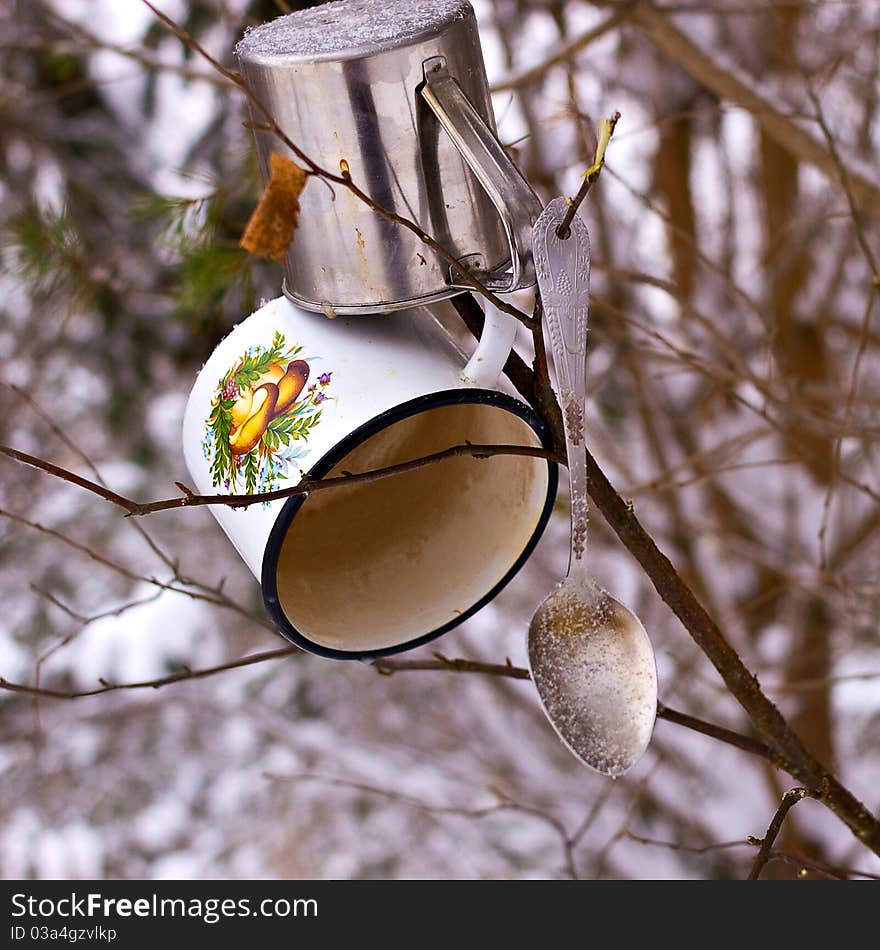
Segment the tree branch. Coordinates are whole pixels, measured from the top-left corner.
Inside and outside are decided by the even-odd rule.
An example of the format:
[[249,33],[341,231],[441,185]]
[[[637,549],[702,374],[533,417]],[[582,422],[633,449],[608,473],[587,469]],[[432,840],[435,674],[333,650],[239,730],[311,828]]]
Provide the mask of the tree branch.
[[597,149],[595,161],[585,174],[584,179],[575,197],[569,200],[566,213],[556,232],[558,237],[566,241],[570,235],[570,226],[578,209],[589,193],[592,187],[599,178],[605,163],[605,148],[612,135],[621,116],[619,112],[615,112],[611,118],[602,122],[607,125],[606,133],[607,137],[603,140],[601,131],[599,145]]
[[620,25],[629,16],[629,8],[634,5],[634,0],[630,0],[623,8],[611,15],[595,27],[570,42],[544,61],[518,74],[502,80],[491,87],[492,93],[498,93],[519,90],[534,84],[553,68],[569,62],[584,49]]
[[748,877],[750,881],[758,880],[763,869],[772,856],[772,848],[781,829],[788,812],[799,802],[807,797],[820,798],[820,794],[803,787],[796,787],[786,792],[779,807],[769,825],[767,831],[762,839],[749,838],[747,843],[759,845],[759,850]]
[[751,754],[764,758],[780,769],[784,769],[784,765],[778,755],[766,744],[760,741],[733,731],[721,726],[716,725],[670,708],[658,702],[658,718],[677,724],[740,749]]
[[559,838],[562,848],[566,873],[573,879],[579,879],[574,857],[575,836],[569,833],[560,819],[538,807],[517,802],[497,788],[491,790],[499,801],[482,807],[435,804],[410,796],[395,789],[385,788],[356,781],[313,773],[282,774],[267,772],[264,777],[275,781],[298,782],[316,781],[332,786],[381,797],[394,802],[432,814],[457,816],[469,819],[481,819],[505,811],[513,811],[539,819],[549,826]]
[[78,475],[47,461],[20,451],[8,446],[0,445],[0,453],[16,461],[39,469],[60,479],[85,489],[113,504],[124,509],[131,515],[137,512],[138,504],[96,482]]
[[[840,880],[845,880],[851,877],[860,877],[873,880],[880,880],[880,875],[858,869],[833,865],[799,855],[773,849],[769,853],[769,860],[781,860],[802,870],[807,869]],[[740,847],[756,846],[761,843],[756,839],[726,841],[699,846],[689,845],[674,841],[668,841],[642,836],[628,830],[625,833],[626,838],[640,844],[699,855]]]
[[[458,673],[473,673],[522,680],[531,680],[528,669],[513,666],[509,660],[504,664],[493,664],[462,659],[450,659],[439,653],[434,653],[434,659],[401,660],[385,658],[374,661],[372,666],[382,675],[392,675],[398,672],[427,671],[442,671]],[[780,768],[784,768],[779,758],[768,745],[744,735],[675,710],[658,702],[657,714],[659,718],[692,730],[765,759]]]
[[245,667],[270,660],[283,658],[302,651],[292,645],[279,649],[253,654],[213,667],[195,670],[184,667],[179,671],[157,679],[119,684],[112,684],[100,679],[101,686],[92,690],[76,691],[64,691],[13,683],[0,676],[0,690],[49,699],[72,700],[96,696],[115,691],[151,688],[156,689],[182,681],[206,678],[224,671]]
[[269,492],[250,495],[223,494],[211,495],[198,495],[183,487],[184,495],[173,498],[140,503],[114,492],[99,484],[39,458],[0,444],[0,453],[16,461],[39,469],[58,478],[90,491],[126,511],[126,516],[143,516],[166,510],[215,505],[242,508],[299,495],[306,495],[330,488],[370,483],[385,478],[408,473],[451,458],[464,457],[483,459],[498,456],[524,456],[562,462],[553,452],[539,447],[510,445],[494,445],[465,443],[408,461],[361,473],[319,478],[305,476],[295,485]]
[[[186,667],[167,676],[151,680],[117,684],[100,681],[102,686],[89,690],[73,691],[49,689],[36,685],[13,683],[0,677],[0,690],[48,699],[71,700],[91,697],[121,690],[154,689],[191,679],[201,679],[223,672],[271,660],[284,658],[302,652],[295,645],[248,656],[216,666],[194,671]],[[440,671],[498,676],[521,680],[531,680],[529,670],[511,665],[509,660],[503,664],[493,664],[448,657],[436,652],[433,658],[405,660],[385,658],[374,661],[372,665],[379,674],[388,676],[401,672],[428,671]],[[698,732],[775,763],[772,749],[748,737],[677,711],[658,703],[658,717]]]
[[[692,638],[713,664],[727,687],[747,713],[755,729],[767,743],[767,755],[757,747],[738,746],[746,751],[761,755],[794,777],[813,787],[824,785],[828,789],[822,801],[874,852],[880,854],[880,822],[808,752],[775,705],[762,691],[758,682],[674,567],[639,522],[632,506],[617,493],[591,454],[587,449],[589,492],[592,500],[628,551],[635,557],[664,601],[672,609]],[[558,403],[550,385],[542,333],[534,331],[536,358],[531,380],[516,381],[517,388],[545,420],[553,433],[562,433],[562,420]],[[661,717],[694,727],[678,718],[685,715],[667,709]],[[536,322],[540,323],[541,310],[539,299],[536,305]],[[726,741],[720,734],[699,729],[712,737]],[[523,375],[521,366],[514,364],[517,377]],[[749,746],[754,740],[742,737]],[[561,440],[556,443],[563,452]]]

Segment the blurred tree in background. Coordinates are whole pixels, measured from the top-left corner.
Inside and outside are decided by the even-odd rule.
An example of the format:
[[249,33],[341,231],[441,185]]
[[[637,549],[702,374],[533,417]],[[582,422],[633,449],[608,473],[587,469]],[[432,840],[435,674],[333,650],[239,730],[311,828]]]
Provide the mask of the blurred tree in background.
[[[501,137],[543,199],[574,193],[593,154],[597,119],[621,110],[605,173],[582,210],[593,234],[590,449],[812,753],[875,811],[880,803],[880,458],[880,291],[877,156],[880,145],[880,4],[825,0],[642,2],[475,0]],[[378,675],[372,667],[290,655],[195,679],[188,672],[286,646],[263,615],[259,591],[205,509],[132,519],[69,484],[3,460],[0,678],[9,683],[74,693],[183,673],[184,682],[67,700],[6,689],[0,696],[0,873],[9,877],[744,877],[756,856],[746,836],[761,837],[792,780],[759,757],[661,720],[648,755],[632,773],[615,783],[583,770],[558,744],[527,682],[446,671]],[[178,439],[185,397],[202,362],[233,324],[280,291],[280,270],[247,257],[237,242],[260,190],[242,96],[135,0],[6,1],[11,13],[0,25],[2,207],[0,441],[140,498],[164,497],[185,473]],[[743,712],[625,549],[596,516],[590,546],[598,579],[637,611],[656,643],[662,702],[750,736]],[[528,566],[494,604],[435,645],[445,656],[524,666],[527,620],[565,564],[567,522],[561,509]],[[822,803],[807,800],[788,816],[763,877],[878,875],[880,863]],[[303,5],[276,0],[166,0],[162,8],[226,65],[244,28]]]

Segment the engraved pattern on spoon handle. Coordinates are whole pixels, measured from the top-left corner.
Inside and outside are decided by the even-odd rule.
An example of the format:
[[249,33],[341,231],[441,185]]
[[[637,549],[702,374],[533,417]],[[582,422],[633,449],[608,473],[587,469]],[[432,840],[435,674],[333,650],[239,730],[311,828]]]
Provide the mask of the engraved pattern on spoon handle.
[[583,449],[586,390],[586,366],[590,261],[590,246],[587,226],[577,214],[573,217],[569,239],[560,239],[556,233],[569,207],[564,197],[551,200],[533,227],[533,252],[539,288],[556,372],[565,431],[571,495],[571,554],[569,576],[577,563],[582,561],[586,545],[588,511],[586,461]]

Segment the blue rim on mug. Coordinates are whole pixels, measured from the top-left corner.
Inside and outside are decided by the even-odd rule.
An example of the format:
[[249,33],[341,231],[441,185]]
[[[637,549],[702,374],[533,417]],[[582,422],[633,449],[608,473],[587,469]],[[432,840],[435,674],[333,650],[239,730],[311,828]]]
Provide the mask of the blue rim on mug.
[[[481,599],[450,621],[436,629],[399,644],[371,650],[340,650],[315,643],[294,627],[282,609],[277,589],[278,561],[286,534],[295,516],[306,500],[306,495],[290,496],[274,523],[268,538],[262,563],[261,582],[265,607],[270,617],[285,638],[307,652],[332,659],[368,660],[405,652],[430,642],[448,632],[472,616],[497,596],[521,569],[539,541],[550,518],[558,487],[558,469],[556,461],[547,460],[547,495],[535,529],[516,561],[502,578]],[[417,397],[379,414],[350,433],[336,445],[309,470],[308,475],[314,478],[323,478],[357,446],[389,426],[424,411],[445,406],[474,404],[497,407],[517,416],[530,426],[545,449],[552,449],[551,438],[546,425],[531,408],[508,394],[492,390],[467,388],[441,391]]]

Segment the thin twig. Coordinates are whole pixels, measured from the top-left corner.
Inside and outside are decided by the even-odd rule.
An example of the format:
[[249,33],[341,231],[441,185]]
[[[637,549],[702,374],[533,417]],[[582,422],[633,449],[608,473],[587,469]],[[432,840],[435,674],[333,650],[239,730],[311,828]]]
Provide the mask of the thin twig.
[[[139,48],[130,47],[101,38],[82,24],[73,22],[63,16],[56,10],[51,10],[46,4],[41,4],[42,11],[76,37],[78,45],[60,41],[52,41],[42,46],[54,54],[80,54],[84,46],[91,51],[107,51],[131,60],[149,71],[177,75],[191,81],[201,81],[216,85],[222,83],[222,79],[210,71],[198,71],[181,64],[166,61]],[[16,42],[13,48],[21,48],[22,43]]]
[[[292,646],[256,654],[221,665],[196,671],[186,668],[165,677],[144,681],[116,684],[103,683],[99,688],[77,691],[58,690],[11,682],[0,677],[0,689],[49,699],[72,700],[91,697],[114,691],[156,688],[189,679],[205,678],[221,672],[270,660],[283,658],[301,651],[296,647]],[[402,660],[385,658],[374,661],[373,666],[380,674],[389,676],[401,672],[428,671],[442,671],[458,673],[471,673],[525,680],[531,679],[528,669],[513,666],[509,660],[503,664],[493,664],[448,657],[436,652],[433,659]],[[773,762],[774,758],[772,751],[761,743],[727,729],[677,711],[658,703],[657,717],[698,732]]]
[[615,490],[591,454],[586,452],[591,496],[609,524],[649,577],[658,593],[680,620],[697,645],[713,664],[730,692],[747,713],[755,729],[774,751],[780,764],[790,775],[812,787],[827,786],[823,802],[846,823],[858,838],[875,853],[880,854],[880,821],[824,768],[806,748],[775,705],[762,691],[759,684],[713,619],[640,523],[634,510]]
[[[0,384],[6,387],[26,403],[35,414],[45,423],[60,442],[83,461],[99,484],[108,487],[97,466],[91,458],[82,448],[52,417],[29,392],[15,384],[0,380]],[[143,539],[156,556],[170,569],[177,574],[179,564],[163,550],[144,525],[136,521],[130,522],[134,529]]]
[[[873,880],[880,880],[880,875],[858,869],[833,865],[787,852],[774,849],[769,852],[769,860],[779,860],[803,870],[811,870],[830,877],[843,880],[853,877],[860,877]],[[756,846],[760,844],[756,839],[727,841],[700,846],[688,845],[679,842],[662,840],[643,836],[627,830],[624,833],[625,837],[637,843],[655,847],[659,847],[674,851],[700,855],[740,847]]]
[[[605,163],[604,148],[601,152],[596,162],[585,176],[583,181],[575,197],[569,201],[566,213],[556,232],[559,237],[564,240],[570,236],[570,226],[579,207],[586,198],[592,187],[599,178]],[[616,112],[608,121],[610,128],[608,134],[610,139],[620,118],[620,113]]]
[[1,444],[0,454],[88,490],[126,511],[127,515],[138,517],[166,510],[215,505],[242,508],[301,495],[306,495],[330,488],[371,483],[384,478],[409,473],[451,458],[464,457],[483,459],[498,456],[514,456],[540,458],[552,461],[561,461],[554,452],[538,447],[514,445],[494,445],[464,443],[408,461],[365,472],[322,478],[304,477],[295,485],[273,491],[250,495],[221,494],[215,495],[198,495],[184,488],[184,494],[174,498],[140,503],[112,491],[99,484],[39,458]]
[[862,221],[862,212],[858,206],[853,187],[852,174],[846,167],[827,121],[819,98],[808,78],[807,85],[807,93],[815,112],[816,119],[837,172],[841,186],[844,192],[858,243],[871,274],[871,285],[874,292],[880,293],[880,267],[868,241]]
[[846,880],[852,877],[859,877],[871,880],[880,880],[880,875],[854,868],[840,866],[775,849],[770,852],[770,860],[779,860],[796,867],[801,871],[813,871],[838,880]]
[[624,837],[637,843],[655,847],[661,847],[669,850],[699,855],[734,848],[748,846],[749,842],[745,840],[734,840],[709,844],[701,846],[683,844],[679,842],[667,841],[639,835],[625,828],[623,832]]
[[549,427],[554,447],[562,454],[567,454],[564,426],[560,407],[550,380],[548,358],[542,329],[543,315],[543,304],[539,294],[535,301],[534,315],[537,326],[532,335],[534,351],[533,370],[535,407]]
[[[81,625],[75,630],[65,636],[45,650],[37,659],[34,669],[34,689],[40,689],[42,681],[42,670],[45,663],[60,650],[68,645],[75,639],[90,625],[102,619],[120,616],[132,609],[154,602],[165,592],[160,588],[149,596],[126,603],[119,607],[107,610],[89,617],[84,617],[78,614],[49,592],[42,590],[32,583],[30,587],[51,603],[73,618],[79,621]],[[40,726],[39,707],[39,695],[35,693],[34,698],[37,725],[38,731]]]
[[[828,124],[819,98],[808,79],[808,95],[815,110],[817,121],[838,172],[841,186],[845,194],[857,241],[869,270],[871,283],[859,328],[859,338],[850,378],[850,382],[844,409],[844,423],[849,423],[858,386],[862,361],[868,345],[873,306],[880,289],[880,267],[868,241],[861,219],[861,213],[854,196],[850,174],[842,159]],[[823,570],[826,565],[826,538],[832,501],[840,467],[843,439],[842,434],[835,442],[832,459],[831,473],[823,502],[823,510],[819,532],[820,566]]]
[[[715,623],[638,520],[631,505],[621,498],[587,450],[587,464],[591,496],[616,534],[641,565],[662,598],[676,614],[697,644],[715,666],[728,688],[750,716],[753,723],[774,751],[776,762],[794,777],[816,786],[825,783],[828,791],[823,800],[869,848],[880,854],[880,822],[807,751],[772,701],[761,690],[757,681]],[[190,496],[143,506],[96,485],[97,493],[108,500],[119,499],[118,504],[131,514],[202,504],[238,505],[317,490],[316,486],[370,480],[429,464],[454,454],[483,457],[494,454],[513,454],[557,458],[552,452],[520,446],[485,446],[463,445],[417,460],[382,470],[326,480],[309,480],[303,485],[262,496]],[[0,446],[0,452],[65,478],[65,470],[41,460]],[[93,483],[74,475],[74,483],[91,490]]]
[[497,93],[519,90],[534,84],[556,66],[568,63],[584,49],[620,25],[629,16],[629,8],[634,4],[631,2],[618,11],[612,14],[596,26],[570,42],[542,62],[518,74],[502,80],[492,86],[490,91]]
[[[463,659],[451,659],[439,653],[434,653],[434,659],[401,660],[385,658],[374,661],[373,666],[382,675],[392,675],[399,672],[430,671],[443,671],[457,673],[471,673],[523,680],[531,679],[529,671],[525,668],[513,666],[509,660],[503,664],[493,664]],[[657,717],[700,733],[749,753],[763,758],[779,767],[784,767],[779,758],[768,745],[752,738],[670,708],[658,702]]]
[[38,696],[43,698],[63,700],[72,700],[96,696],[115,691],[143,689],[147,688],[156,689],[186,680],[192,680],[210,677],[218,673],[249,666],[271,660],[284,658],[300,652],[298,647],[291,646],[249,655],[217,666],[195,670],[185,668],[161,678],[143,681],[115,684],[101,680],[102,685],[92,690],[74,691],[55,690],[10,682],[0,676],[0,690]]
[[531,680],[529,670],[511,665],[509,660],[504,664],[493,664],[462,659],[451,659],[435,651],[433,659],[402,660],[386,658],[375,660],[372,665],[379,674],[389,676],[399,672],[416,671],[443,671],[461,673],[477,673],[487,675],[499,676],[522,680]]
[[52,463],[4,445],[0,445],[0,453],[14,460],[39,469],[58,478],[83,488],[124,509],[131,514],[137,513],[138,504],[96,482],[78,475]]
[[105,556],[92,548],[57,530],[26,518],[19,514],[0,508],[0,516],[16,522],[57,540],[130,581],[143,583],[154,586],[162,591],[168,591],[233,611],[250,621],[274,632],[275,628],[269,619],[254,614],[222,593],[222,583],[215,588],[199,584],[193,589],[187,589],[188,581],[175,572],[169,580],[164,581],[154,576],[139,573],[129,568],[119,561]]
[[736,747],[751,754],[762,757],[781,768],[785,768],[779,756],[766,744],[760,741],[667,707],[663,703],[658,703],[658,718],[683,726],[725,743]]
[[803,787],[796,787],[786,792],[779,807],[773,817],[763,838],[757,839],[750,837],[747,842],[759,845],[759,850],[748,877],[750,881],[758,880],[763,869],[771,857],[773,846],[789,811],[798,803],[807,797],[816,798],[821,797],[819,793]]
[[[880,821],[813,757],[794,733],[775,705],[762,691],[757,681],[694,594],[639,522],[632,505],[623,499],[611,484],[591,454],[587,451],[590,496],[622,543],[640,564],[661,597],[674,612],[697,645],[712,662],[728,689],[744,709],[758,732],[768,742],[766,758],[796,778],[817,787],[823,785],[828,790],[822,802],[844,821],[861,841],[876,853],[880,853]],[[542,360],[536,355],[531,392],[535,393],[543,384],[544,400],[531,402],[542,415],[553,433],[562,431],[561,413],[549,382],[545,354]],[[536,332],[536,354],[543,354],[543,338]],[[541,321],[539,300],[536,306],[537,323]],[[755,748],[747,750],[764,755]]]
[[491,789],[500,800],[484,807],[474,807],[436,804],[419,799],[393,789],[376,786],[356,781],[313,773],[282,774],[267,772],[263,775],[270,780],[290,782],[315,782],[377,796],[430,814],[455,816],[470,819],[481,819],[503,812],[515,812],[536,818],[548,825],[559,838],[562,846],[566,872],[573,880],[579,877],[574,859],[572,838],[562,822],[553,815],[537,807],[520,803],[497,789]]

